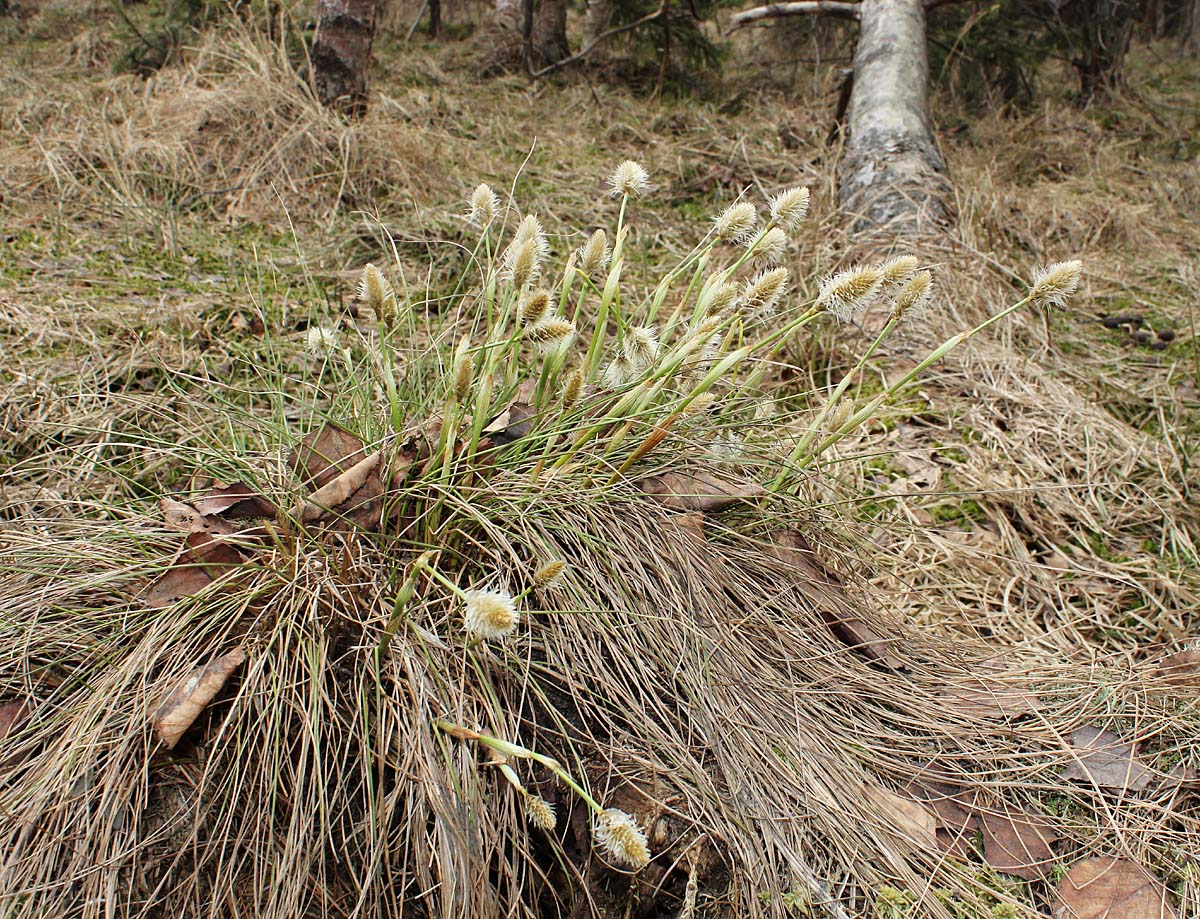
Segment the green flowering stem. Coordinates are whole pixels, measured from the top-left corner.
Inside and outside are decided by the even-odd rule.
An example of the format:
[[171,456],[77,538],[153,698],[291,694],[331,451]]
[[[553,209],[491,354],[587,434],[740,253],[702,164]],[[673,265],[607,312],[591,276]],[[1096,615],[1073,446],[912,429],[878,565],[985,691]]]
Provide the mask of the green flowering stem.
[[835,431],[831,432],[806,455],[801,456],[798,446],[788,458],[780,472],[767,488],[771,491],[778,491],[790,476],[806,468],[827,449],[874,415],[879,406],[902,390],[933,364],[945,357],[948,353],[975,335],[987,329],[1029,303],[1033,297],[1028,296],[990,317],[974,328],[954,335],[941,344],[902,378],[889,386],[854,414]]
[[879,334],[850,371],[845,374],[817,417],[795,447],[789,457],[789,464],[804,455],[818,432],[830,416],[845,393],[851,381],[863,367],[898,322],[898,317],[893,315]]
[[603,809],[557,760],[499,738],[439,719],[434,719],[433,726],[439,731],[457,740],[478,742],[504,756],[531,760],[544,766],[552,772],[578,795],[596,815],[602,813]]
[[393,603],[393,611],[376,649],[377,662],[382,660],[398,630],[415,589],[417,579],[421,571],[427,568],[431,558],[436,554],[434,550],[427,550],[416,559],[401,586]]

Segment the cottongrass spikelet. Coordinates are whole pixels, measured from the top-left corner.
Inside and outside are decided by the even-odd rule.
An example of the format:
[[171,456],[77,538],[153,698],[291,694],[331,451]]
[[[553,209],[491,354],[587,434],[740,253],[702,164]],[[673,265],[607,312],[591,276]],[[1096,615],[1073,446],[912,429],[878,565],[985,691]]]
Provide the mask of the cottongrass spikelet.
[[773,222],[778,226],[789,232],[794,231],[804,219],[808,211],[810,195],[808,188],[804,187],[796,187],[786,190],[770,199],[770,215]]
[[528,295],[521,303],[518,309],[518,319],[522,326],[530,326],[539,322],[548,312],[550,305],[551,297],[550,292],[543,288],[539,288]]
[[1033,275],[1033,281],[1029,299],[1036,306],[1048,308],[1056,307],[1064,309],[1068,300],[1078,289],[1081,279],[1083,267],[1080,260],[1071,260],[1051,264],[1036,270]]
[[549,246],[541,222],[537,216],[530,214],[523,219],[514,236],[513,245],[518,246],[531,240],[535,243],[537,250],[537,257],[539,261],[544,260],[549,253]]
[[609,389],[617,389],[625,385],[635,375],[636,371],[623,353],[612,360],[605,369],[601,378],[604,386]]
[[596,816],[594,834],[596,842],[611,856],[617,861],[634,869],[645,867],[650,862],[650,853],[647,838],[632,816],[616,808],[608,808]]
[[626,331],[623,346],[624,353],[627,361],[635,373],[640,373],[654,365],[657,359],[659,351],[659,344],[657,330],[653,327],[632,327]]
[[917,258],[911,255],[902,255],[890,259],[882,263],[879,268],[883,276],[883,285],[890,288],[904,284],[912,278],[919,263]]
[[501,638],[513,632],[519,623],[519,614],[513,597],[505,591],[469,590],[464,593],[465,604],[464,623],[467,633],[472,637],[486,640]]
[[778,301],[786,291],[788,278],[788,269],[783,266],[762,272],[747,284],[741,300],[746,311],[755,318],[762,318],[772,314]]
[[500,209],[500,200],[491,187],[482,183],[475,188],[471,197],[468,215],[468,221],[477,226],[486,226],[496,217]]
[[378,321],[383,322],[389,321],[395,315],[395,294],[391,284],[377,267],[372,264],[368,264],[364,268],[358,291],[358,295],[373,311]]
[[580,401],[583,391],[585,376],[582,368],[575,368],[565,376],[560,396],[560,401],[563,411],[570,411]]
[[579,250],[579,268],[586,277],[593,278],[599,276],[607,267],[610,256],[610,250],[607,243],[607,236],[604,229],[597,229]]
[[537,278],[540,273],[540,262],[537,243],[535,239],[528,239],[518,244],[514,243],[515,248],[510,247],[505,256],[505,275],[512,283],[515,288],[522,289]]
[[846,321],[869,306],[879,294],[883,283],[883,274],[879,268],[866,266],[840,272],[828,279],[822,284],[816,302],[817,307],[827,310],[841,320]]
[[551,832],[556,827],[556,816],[553,806],[542,797],[530,794],[526,799],[526,812],[529,823],[545,832]]
[[719,275],[708,279],[703,287],[698,299],[698,307],[700,315],[706,317],[720,316],[734,308],[738,301],[740,289],[736,283]]
[[455,400],[461,404],[465,402],[468,398],[473,380],[474,368],[473,360],[469,352],[469,338],[464,336],[456,350],[453,369],[453,381],[452,390]]
[[772,265],[777,263],[781,260],[788,241],[787,235],[780,227],[772,227],[763,236],[754,250],[751,257],[755,263]]
[[565,571],[566,563],[561,560],[554,560],[543,565],[534,573],[532,580],[535,587],[542,588],[553,586]]
[[551,355],[559,353],[566,349],[574,338],[576,331],[575,325],[569,320],[559,317],[550,316],[542,319],[527,330],[526,336],[540,354]]
[[317,357],[324,357],[334,353],[339,343],[339,338],[337,333],[333,328],[313,326],[307,330],[306,339],[306,348],[310,355]]
[[753,234],[758,218],[758,214],[754,205],[748,202],[739,202],[728,206],[715,220],[715,233],[718,239],[744,244],[749,241]]
[[647,172],[641,164],[631,160],[626,160],[618,165],[608,180],[612,196],[617,197],[624,195],[632,197],[642,196],[650,190],[649,177]]
[[913,275],[897,294],[893,307],[892,314],[895,319],[900,322],[916,320],[923,317],[931,294],[931,273],[926,269]]

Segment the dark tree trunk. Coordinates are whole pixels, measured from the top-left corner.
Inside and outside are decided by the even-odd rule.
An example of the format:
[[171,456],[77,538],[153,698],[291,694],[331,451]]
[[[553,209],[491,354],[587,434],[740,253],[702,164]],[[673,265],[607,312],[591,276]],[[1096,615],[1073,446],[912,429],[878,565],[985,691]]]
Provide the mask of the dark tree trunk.
[[438,37],[441,26],[441,0],[428,0],[429,20],[428,32],[431,37]]
[[1186,5],[1186,22],[1184,32],[1183,46],[1185,53],[1195,57],[1200,57],[1200,0],[1191,0]]
[[542,67],[560,61],[571,55],[566,32],[566,0],[541,0],[536,5],[533,24],[531,52],[535,66]]
[[375,27],[377,0],[318,0],[319,19],[311,56],[314,84],[319,98],[324,105],[352,114],[361,114],[366,108],[368,73],[371,61],[371,49]]
[[1081,100],[1086,102],[1119,86],[1122,79],[1123,64],[1139,9],[1136,0],[1082,0],[1063,5],[1060,15],[1064,23],[1073,35],[1076,56],[1072,62],[1079,75]]
[[849,137],[841,165],[839,188],[840,205],[855,216],[856,227],[900,224],[913,230],[948,218],[947,195],[949,189],[944,164],[933,137],[928,106],[928,68],[923,0],[863,0],[849,109]]

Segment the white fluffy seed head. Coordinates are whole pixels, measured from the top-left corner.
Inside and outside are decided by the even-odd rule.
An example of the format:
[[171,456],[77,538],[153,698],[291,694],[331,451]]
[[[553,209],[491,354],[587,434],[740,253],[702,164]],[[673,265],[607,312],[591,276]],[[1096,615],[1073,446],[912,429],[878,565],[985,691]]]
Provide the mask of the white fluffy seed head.
[[892,288],[906,283],[913,277],[919,263],[917,258],[911,255],[900,255],[887,260],[878,266],[883,276],[883,283],[885,287]]
[[904,322],[918,320],[924,316],[931,293],[931,273],[926,269],[913,275],[897,294],[893,308],[893,316],[900,322]]
[[657,330],[653,327],[632,327],[626,330],[623,345],[625,357],[635,374],[643,372],[655,364],[659,351],[659,344]]
[[594,836],[597,844],[615,860],[631,868],[638,869],[647,865],[651,858],[647,838],[632,816],[616,808],[608,808],[595,817]]
[[519,615],[513,597],[505,591],[471,590],[465,592],[464,626],[467,632],[472,638],[487,639],[498,639],[508,635],[514,631],[519,622]]
[[553,586],[559,579],[565,570],[566,566],[565,562],[561,560],[554,560],[543,565],[534,573],[532,580],[535,586],[542,588]]
[[866,266],[840,272],[827,279],[822,285],[815,305],[826,310],[845,322],[869,306],[878,295],[883,284],[883,274],[878,268]]
[[601,379],[606,389],[617,389],[625,385],[635,374],[635,370],[623,353],[617,356],[606,366]]
[[1069,299],[1077,290],[1081,281],[1083,265],[1080,260],[1071,260],[1051,264],[1036,270],[1033,275],[1030,300],[1035,306],[1064,308]]
[[796,187],[786,190],[770,199],[770,214],[774,223],[788,232],[794,231],[804,219],[808,211],[810,196],[808,188],[804,187]]
[[531,824],[545,832],[551,832],[556,827],[556,816],[553,805],[539,796],[530,794],[526,800],[526,807],[527,817]]
[[472,223],[479,226],[486,226],[496,217],[500,209],[500,200],[491,187],[482,183],[476,187],[471,197],[468,214],[468,220]]
[[788,269],[783,266],[762,272],[746,285],[741,301],[748,314],[756,318],[761,318],[772,314],[778,302],[786,291],[788,278]]
[[561,317],[549,316],[542,319],[527,330],[526,337],[542,355],[548,355],[560,353],[568,347],[575,336],[576,328],[571,321]]
[[608,179],[608,183],[611,189],[611,194],[615,197],[626,195],[633,197],[645,195],[650,189],[649,177],[647,172],[641,164],[631,160],[621,162]]
[[736,283],[727,279],[722,275],[715,275],[706,281],[699,296],[698,303],[700,315],[707,317],[723,315],[733,309],[737,303],[740,289]]
[[306,339],[306,349],[312,355],[318,357],[324,357],[333,353],[339,345],[339,338],[337,332],[330,327],[312,326],[307,330]]
[[584,383],[584,374],[581,368],[574,368],[564,379],[560,397],[561,406],[564,411],[569,411],[578,403],[583,393]]
[[546,316],[549,310],[551,298],[550,293],[542,287],[531,292],[520,304],[518,311],[518,319],[522,326],[529,326],[537,323]]
[[579,268],[587,277],[594,278],[603,273],[607,266],[610,256],[606,233],[603,229],[597,229],[579,250]]
[[751,239],[758,220],[758,214],[754,205],[748,202],[738,202],[725,209],[715,220],[715,233],[718,239],[744,244]]
[[780,227],[772,227],[763,236],[754,250],[751,257],[754,262],[760,264],[773,265],[779,263],[783,256],[788,240],[786,233]]
[[365,302],[374,313],[377,320],[387,323],[396,313],[395,294],[391,284],[377,267],[372,264],[367,264],[364,268],[358,291],[359,298]]

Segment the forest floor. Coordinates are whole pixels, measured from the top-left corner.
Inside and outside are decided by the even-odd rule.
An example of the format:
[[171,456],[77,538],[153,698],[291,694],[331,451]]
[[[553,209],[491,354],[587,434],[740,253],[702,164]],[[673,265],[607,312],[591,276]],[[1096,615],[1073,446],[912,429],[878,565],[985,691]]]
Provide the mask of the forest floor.
[[[543,220],[553,250],[564,255],[612,216],[604,179],[622,158],[644,163],[654,188],[632,217],[630,281],[644,293],[707,232],[712,216],[748,190],[758,199],[797,184],[812,190],[811,214],[786,251],[797,298],[811,298],[822,278],[864,256],[889,256],[850,237],[836,208],[835,75],[774,61],[775,44],[699,95],[640,94],[598,74],[534,83],[515,75],[480,76],[487,50],[477,39],[380,41],[369,114],[349,125],[314,106],[269,41],[232,30],[206,36],[154,76],[112,75],[120,34],[108,11],[56,3],[24,16],[0,18],[0,482],[3,525],[9,533],[137,506],[153,512],[158,496],[187,489],[196,468],[220,468],[220,451],[277,452],[311,416],[340,403],[318,390],[322,363],[308,348],[313,328],[352,338],[367,321],[354,297],[363,264],[388,262],[434,317],[450,310],[473,244],[462,216],[474,185],[485,181]],[[1192,769],[1190,784],[1145,797],[1127,821],[1110,814],[1095,824],[1058,790],[1030,783],[1022,800],[1072,824],[1073,853],[1138,855],[1162,881],[1179,916],[1200,918],[1200,804],[1194,778],[1200,752],[1177,739],[1200,728],[1200,674],[1191,668],[1167,702],[1147,683],[1167,656],[1194,649],[1200,630],[1200,302],[1200,69],[1167,44],[1134,48],[1126,92],[1080,111],[1063,88],[1026,110],[968,111],[946,95],[935,95],[935,121],[956,191],[956,225],[909,245],[935,275],[936,292],[927,322],[888,341],[851,383],[851,395],[865,400],[940,341],[1016,300],[1036,265],[1076,257],[1085,263],[1083,289],[1065,311],[1021,313],[949,354],[866,426],[836,446],[821,471],[829,498],[811,516],[829,542],[830,561],[892,615],[931,635],[981,642],[1005,656],[1073,665],[1094,676],[1081,692],[1112,717],[1101,726],[1133,741],[1154,770]],[[878,315],[851,325],[825,325],[790,346],[777,388],[791,418],[808,418],[871,340]],[[886,895],[848,892],[847,903],[875,902],[876,916],[922,915],[917,893],[897,882]],[[1052,899],[1043,877],[1008,888],[1014,909],[1043,915]],[[263,390],[264,366],[287,385]],[[4,673],[8,693],[23,683],[15,671]]]

